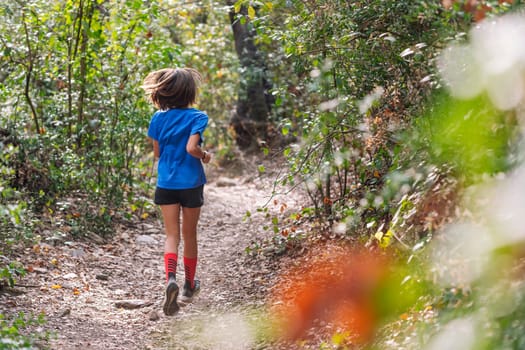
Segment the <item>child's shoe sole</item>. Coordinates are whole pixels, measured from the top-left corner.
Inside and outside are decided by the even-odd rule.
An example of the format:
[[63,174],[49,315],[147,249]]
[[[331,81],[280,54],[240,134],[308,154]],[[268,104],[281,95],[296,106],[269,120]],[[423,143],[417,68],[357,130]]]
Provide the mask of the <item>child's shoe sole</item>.
[[172,316],[173,315],[179,311],[179,306],[177,302],[177,298],[179,293],[179,288],[175,282],[170,282],[167,287],[166,290],[166,294],[163,309],[164,314],[168,316]]

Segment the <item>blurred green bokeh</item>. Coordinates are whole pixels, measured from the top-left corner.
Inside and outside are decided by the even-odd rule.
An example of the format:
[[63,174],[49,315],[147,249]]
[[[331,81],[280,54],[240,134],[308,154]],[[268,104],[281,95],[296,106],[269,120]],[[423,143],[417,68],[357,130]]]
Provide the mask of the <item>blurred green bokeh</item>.
[[478,175],[499,173],[508,170],[511,165],[509,154],[512,137],[516,124],[511,113],[503,112],[496,110],[484,94],[470,100],[458,100],[441,91],[435,98],[435,102],[429,110],[426,118],[428,118],[427,131],[431,147],[430,154],[436,164],[447,164],[452,165],[454,172],[460,176],[464,176],[467,183],[474,182]]

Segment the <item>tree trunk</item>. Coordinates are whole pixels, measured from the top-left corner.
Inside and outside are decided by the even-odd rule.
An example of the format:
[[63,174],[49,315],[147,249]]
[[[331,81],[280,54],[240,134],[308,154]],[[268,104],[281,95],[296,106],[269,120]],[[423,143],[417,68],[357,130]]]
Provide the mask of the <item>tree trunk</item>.
[[30,95],[30,90],[29,92],[31,82],[34,65],[34,56],[30,40],[29,33],[25,16],[25,11],[23,8],[22,14],[24,29],[28,55],[28,61],[26,69],[26,75],[24,93],[25,98],[31,110],[34,123],[35,127],[37,133],[42,133],[43,131],[40,127],[38,115],[35,107]]
[[231,119],[231,124],[236,132],[236,142],[239,147],[244,150],[252,150],[256,149],[260,146],[261,142],[266,140],[269,114],[273,103],[273,97],[268,93],[272,86],[266,76],[266,68],[264,59],[257,47],[254,40],[256,34],[252,24],[249,20],[247,14],[247,8],[243,6],[238,14],[234,11],[233,1],[229,0],[228,4],[232,7],[229,14],[234,36],[235,46],[242,69],[236,109]]

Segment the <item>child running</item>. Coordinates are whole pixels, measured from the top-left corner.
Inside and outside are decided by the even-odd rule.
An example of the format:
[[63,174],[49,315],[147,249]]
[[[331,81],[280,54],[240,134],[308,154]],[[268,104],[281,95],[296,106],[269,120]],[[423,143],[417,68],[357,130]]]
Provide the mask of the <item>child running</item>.
[[[203,112],[192,107],[196,100],[199,85],[202,79],[200,74],[192,68],[179,68],[177,69],[162,69],[148,74],[143,83],[143,88],[153,104],[158,110],[153,116],[149,125],[148,136],[152,139],[155,158],[158,158],[157,183],[154,199],[155,204],[160,206],[164,223],[166,236],[164,252],[164,259],[167,285],[163,310],[166,315],[174,315],[179,309],[178,300],[179,288],[176,282],[176,272],[182,225],[183,251],[183,260],[185,271],[185,281],[182,292],[181,303],[190,303],[200,290],[200,282],[195,279],[198,252],[197,241],[197,226],[200,214],[200,209],[204,202],[203,190],[206,179],[202,163],[208,163],[212,155],[201,148],[203,131],[207,128],[208,116]],[[179,219],[182,211],[182,220]]]

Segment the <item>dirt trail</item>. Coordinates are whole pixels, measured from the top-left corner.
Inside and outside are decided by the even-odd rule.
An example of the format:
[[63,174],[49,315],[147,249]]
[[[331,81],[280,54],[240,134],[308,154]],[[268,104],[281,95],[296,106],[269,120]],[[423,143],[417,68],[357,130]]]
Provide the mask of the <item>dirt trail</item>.
[[249,221],[243,220],[247,210],[253,212],[267,200],[268,189],[258,188],[252,183],[226,187],[208,186],[207,191],[208,204],[202,215],[201,222],[199,255],[200,259],[199,274],[202,284],[202,291],[195,303],[182,309],[180,313],[165,324],[153,343],[148,344],[151,349],[249,349],[253,347],[253,335],[250,325],[258,315],[253,310],[263,305],[267,285],[276,274],[265,264],[254,266],[255,261],[250,259],[245,253],[245,249],[261,232],[263,223],[256,220]]
[[[167,317],[162,314],[162,300],[164,292],[164,269],[162,257],[164,237],[160,220],[153,220],[120,227],[111,241],[97,243],[82,241],[60,241],[53,245],[44,243],[19,253],[18,259],[34,270],[19,282],[30,287],[18,287],[19,295],[0,293],[0,311],[9,315],[22,311],[27,314],[44,312],[48,322],[33,330],[52,333],[51,339],[40,343],[41,348],[62,349],[245,349],[267,348],[257,343],[252,325],[257,322],[268,289],[278,272],[265,257],[251,258],[244,251],[255,239],[272,235],[261,227],[269,222],[263,215],[252,215],[251,220],[245,220],[246,211],[256,213],[258,207],[266,202],[271,191],[269,180],[247,180],[243,177],[225,179],[212,179],[205,189],[206,203],[202,211],[199,229],[199,261],[197,276],[201,281],[202,291],[191,305],[185,307],[175,316]],[[179,259],[177,280],[182,283],[184,270]]]

